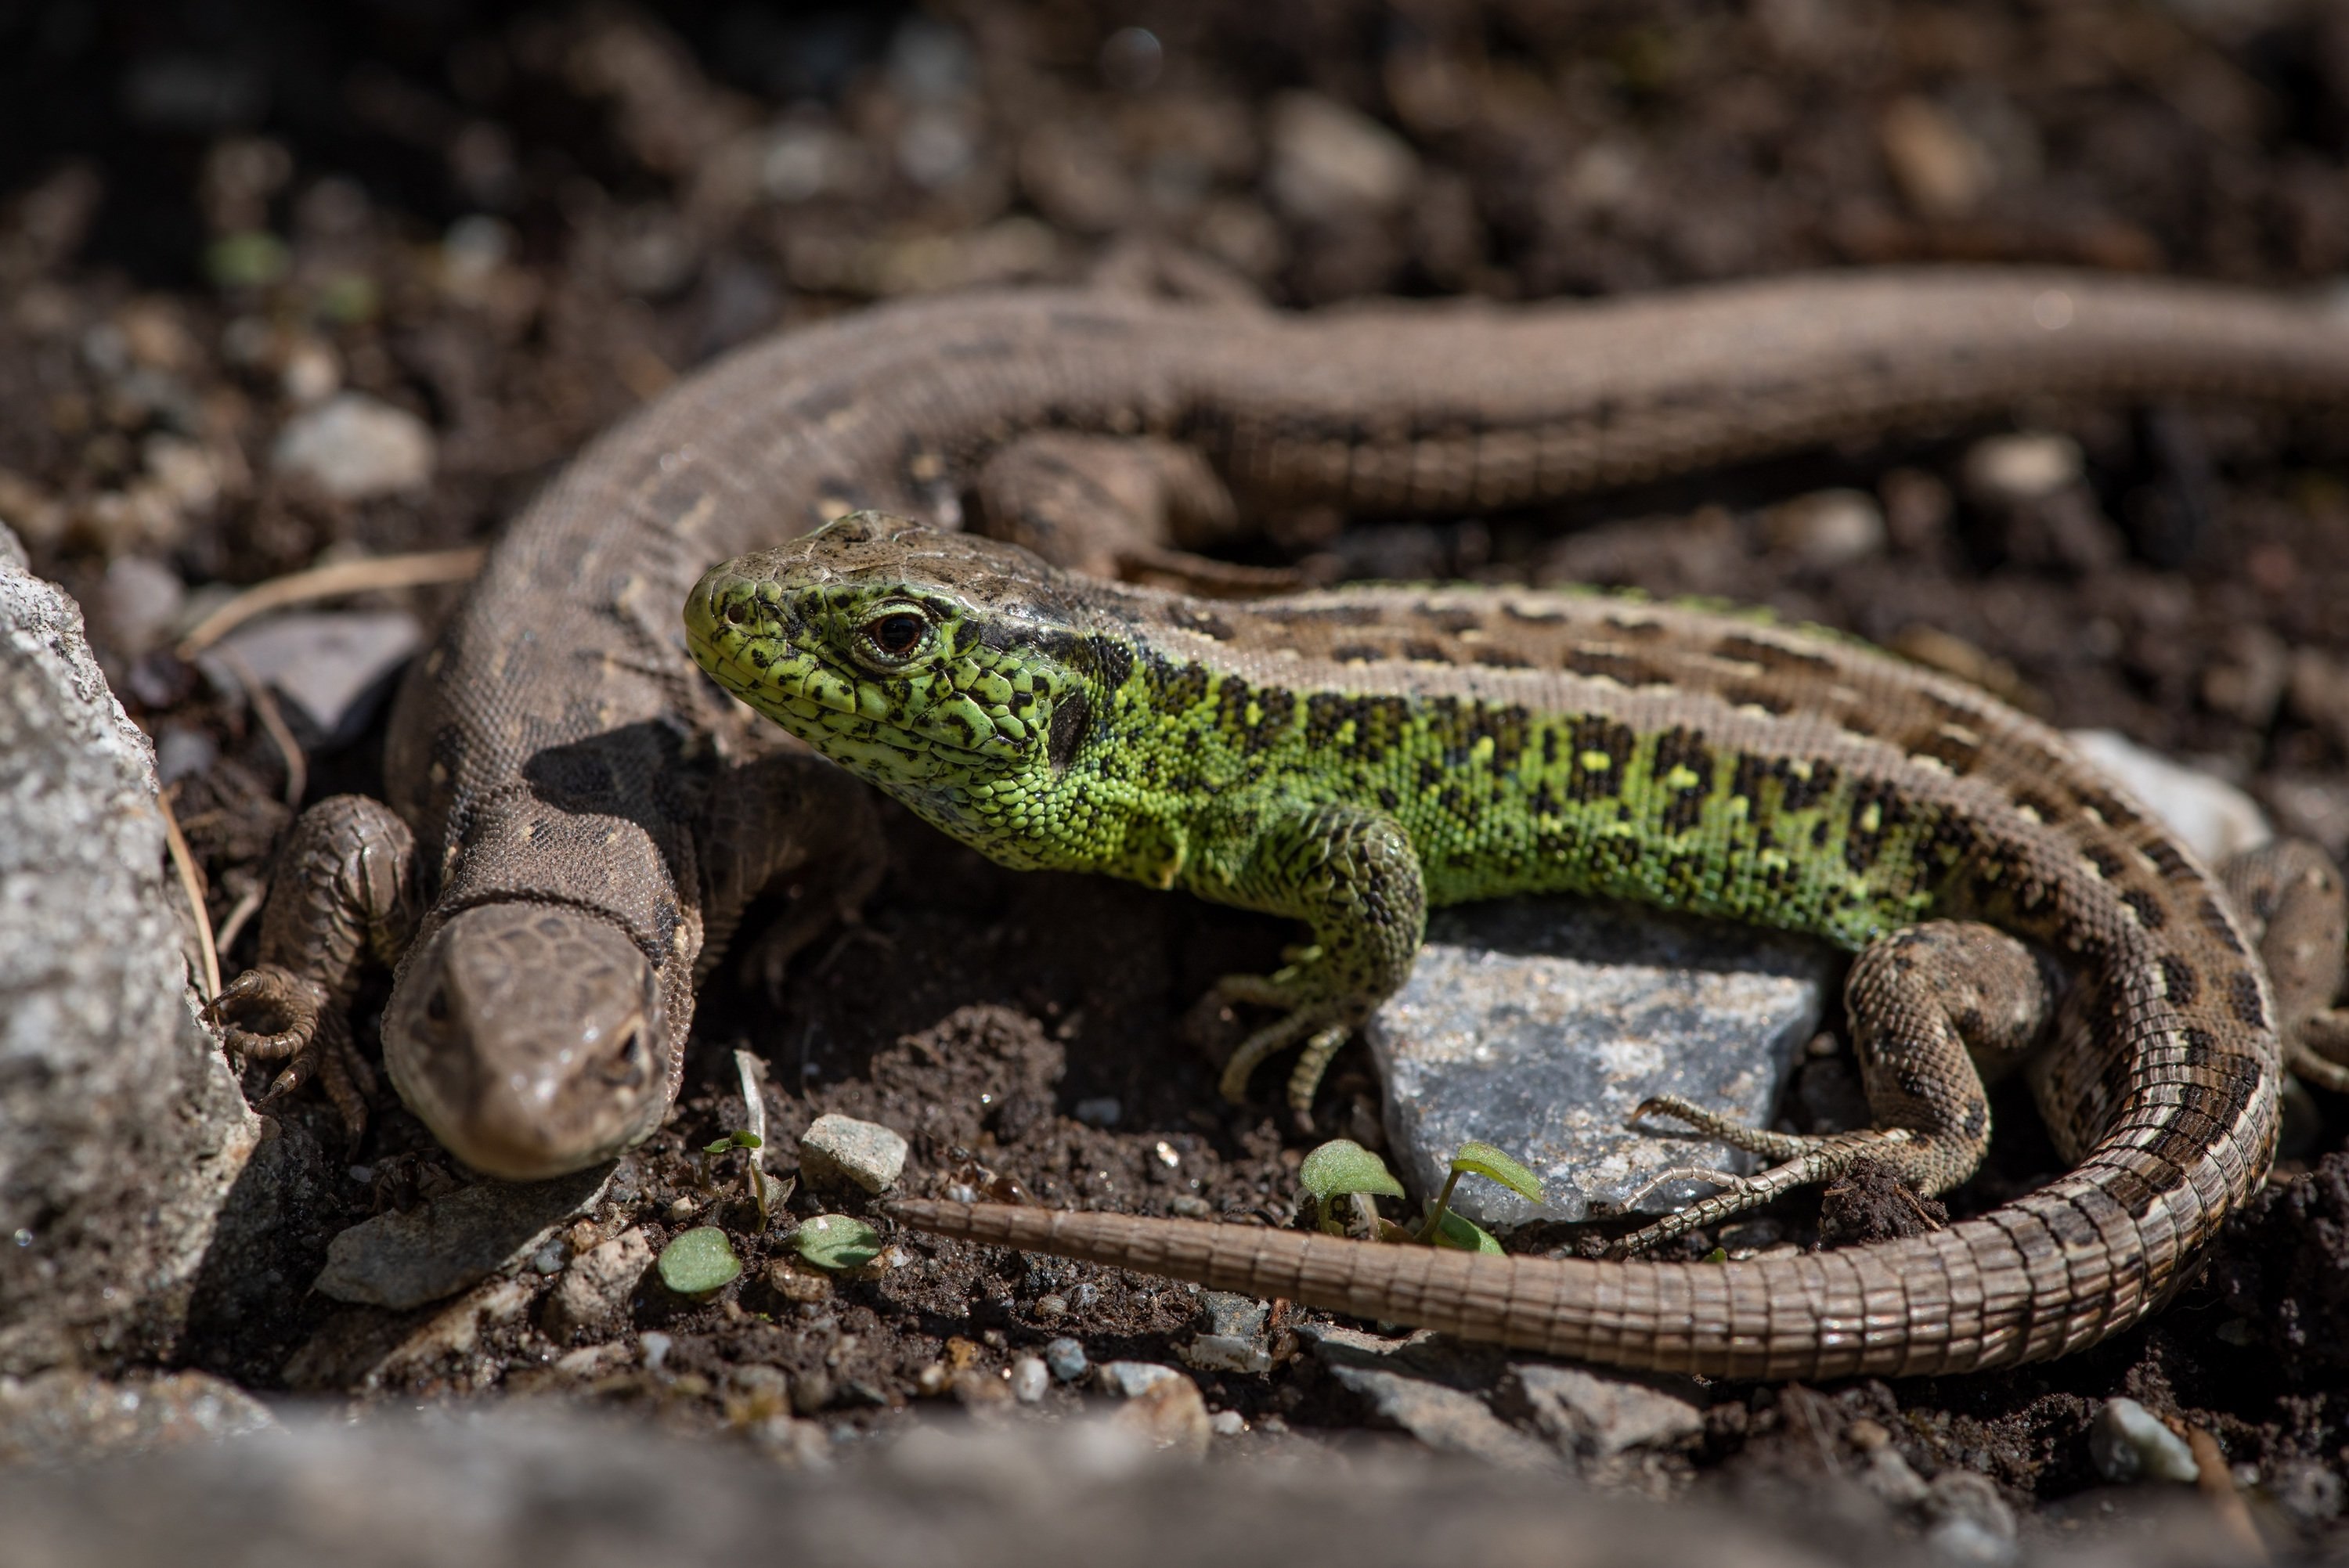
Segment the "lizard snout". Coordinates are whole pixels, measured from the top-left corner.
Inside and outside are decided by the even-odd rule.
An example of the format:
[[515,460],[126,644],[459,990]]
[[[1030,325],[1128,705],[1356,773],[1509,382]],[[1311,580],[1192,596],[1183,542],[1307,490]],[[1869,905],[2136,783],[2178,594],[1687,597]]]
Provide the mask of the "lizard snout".
[[453,1155],[482,1173],[515,1181],[543,1180],[606,1160],[656,1129],[667,1101],[667,1022],[652,965],[616,925],[574,908],[516,903],[476,906],[451,918],[408,964],[385,1016],[385,1059],[403,1099]]

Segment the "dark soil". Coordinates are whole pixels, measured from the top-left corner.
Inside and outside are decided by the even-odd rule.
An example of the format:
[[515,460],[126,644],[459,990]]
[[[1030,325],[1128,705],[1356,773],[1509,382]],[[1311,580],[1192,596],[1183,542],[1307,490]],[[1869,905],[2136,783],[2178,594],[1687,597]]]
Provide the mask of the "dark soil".
[[[0,513],[83,603],[124,700],[151,733],[181,735],[168,784],[222,918],[262,879],[285,810],[284,758],[253,713],[170,657],[155,586],[254,583],[338,552],[394,552],[480,540],[591,433],[729,346],[904,292],[1081,276],[1124,240],[1179,243],[1290,306],[1386,294],[1591,294],[1791,268],[1918,260],[2040,261],[2301,286],[2349,275],[2349,13],[2323,0],[1930,5],[1878,0],[1089,4],[1082,0],[779,11],[715,0],[651,13],[602,5],[53,4],[0,9]],[[2031,408],[2002,426],[2075,437],[2086,480],[2033,504],[1988,503],[1965,475],[1975,431],[1813,456],[1523,517],[1333,531],[1332,519],[1269,518],[1250,560],[1331,549],[1356,573],[1600,583],[1766,603],[1965,671],[2063,725],[2108,727],[2239,779],[2288,828],[2349,851],[2349,427],[2223,408]],[[779,1006],[720,976],[706,1001],[680,1109],[574,1248],[644,1222],[658,1240],[725,1209],[690,1151],[742,1120],[732,1048],[765,1055],[780,1130],[839,1109],[907,1133],[910,1187],[1288,1222],[1303,1136],[1223,1103],[1185,1014],[1213,975],[1272,961],[1285,927],[1120,885],[1001,871],[900,817],[868,939],[804,957]],[[2053,1366],[1891,1386],[1717,1389],[1694,1484],[1838,1470],[1883,1434],[1924,1474],[1962,1466],[2049,1506],[2095,1483],[2083,1435],[2099,1400],[2122,1392],[2214,1434],[2292,1530],[2329,1530],[2349,1449],[2349,1121],[2326,1100],[2203,1279],[2147,1327]],[[700,1306],[647,1289],[627,1330],[671,1336],[667,1370],[569,1377],[527,1316],[374,1390],[423,1398],[533,1393],[648,1402],[687,1426],[726,1423],[729,1366],[783,1367],[800,1411],[843,1430],[886,1424],[940,1380],[980,1399],[1012,1357],[1069,1333],[1102,1358],[1169,1359],[1195,1298],[1148,1279],[906,1238],[907,1266],[834,1285],[750,1253],[745,1284]],[[351,505],[274,474],[272,439],[320,375],[421,415],[439,447],[429,490]],[[388,1096],[356,1169],[327,1161],[332,1119],[297,1107],[282,1133],[317,1179],[283,1233],[284,1283],[305,1280],[335,1229],[461,1180]],[[267,1391],[342,1364],[321,1349],[398,1336],[284,1284],[213,1314],[184,1356]],[[1319,204],[1285,183],[1276,126],[1299,89],[1367,115],[1412,151],[1401,201]],[[1359,1423],[1361,1410],[1302,1358],[1262,1377],[1205,1375],[1207,1399],[1277,1433]],[[1853,556],[1821,555],[1780,504],[1831,486],[1874,496],[1886,537]],[[2022,1099],[2004,1100],[1993,1167],[1951,1202],[1974,1212],[2045,1176],[2055,1159]],[[377,787],[380,730],[311,758],[308,795]],[[1340,1131],[1366,1128],[1375,1086],[1350,1053],[1323,1104]],[[1862,1190],[1829,1206],[1837,1234],[1904,1223],[1897,1201]],[[1114,1098],[1113,1126],[1077,1121],[1078,1102]],[[444,589],[407,596],[429,620],[453,600]]]

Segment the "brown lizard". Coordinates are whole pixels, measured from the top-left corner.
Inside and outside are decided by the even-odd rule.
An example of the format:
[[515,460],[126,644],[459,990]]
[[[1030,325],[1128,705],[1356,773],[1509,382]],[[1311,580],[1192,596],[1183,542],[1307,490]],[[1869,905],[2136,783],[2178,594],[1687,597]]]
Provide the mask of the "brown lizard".
[[981,498],[980,511],[1025,527],[1084,534],[1066,553],[1101,560],[1164,546],[1099,543],[1092,505],[1139,528],[1272,506],[1318,500],[1362,513],[1493,510],[1849,436],[1982,416],[2029,394],[2180,394],[2327,402],[2349,394],[2349,327],[2311,305],[2203,286],[2054,273],[1927,271],[1813,276],[1633,299],[1531,307],[1386,307],[1304,317],[1087,294],[1035,293],[917,301],[758,344],[697,375],[595,443],[508,528],[460,612],[409,677],[395,712],[386,769],[391,808],[345,799],[316,808],[284,859],[259,967],[221,1000],[236,1047],[291,1059],[282,1087],[321,1073],[347,1108],[359,1105],[341,1018],[362,956],[398,957],[383,1029],[385,1060],[403,1098],[460,1159],[503,1176],[548,1175],[601,1160],[657,1127],[677,1086],[694,977],[751,893],[780,877],[812,891],[806,907],[827,913],[874,864],[859,799],[834,774],[791,753],[756,759],[724,697],[693,674],[676,614],[705,564],[871,505],[956,525],[986,471],[1035,471],[1015,459],[1030,440],[1122,437],[1112,480]]

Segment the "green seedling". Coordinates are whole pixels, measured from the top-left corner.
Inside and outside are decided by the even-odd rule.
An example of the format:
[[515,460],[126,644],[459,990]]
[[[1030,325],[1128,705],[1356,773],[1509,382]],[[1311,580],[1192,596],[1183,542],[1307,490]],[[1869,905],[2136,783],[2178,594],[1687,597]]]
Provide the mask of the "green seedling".
[[712,1162],[737,1150],[751,1151],[744,1162],[748,1192],[757,1206],[761,1231],[764,1231],[769,1223],[770,1209],[767,1181],[761,1170],[755,1151],[762,1148],[762,1141],[756,1134],[744,1130],[737,1130],[706,1146],[701,1152]]
[[[1533,1202],[1542,1201],[1540,1181],[1529,1169],[1490,1144],[1470,1140],[1456,1150],[1444,1185],[1430,1206],[1426,1220],[1413,1232],[1381,1220],[1376,1227],[1379,1240],[1411,1241],[1475,1252],[1501,1253],[1496,1238],[1448,1208],[1453,1191],[1462,1174],[1480,1175],[1497,1181]],[[1377,1154],[1349,1140],[1336,1140],[1318,1147],[1308,1154],[1299,1169],[1300,1179],[1317,1202],[1319,1229],[1335,1235],[1348,1229],[1333,1206],[1339,1199],[1404,1195],[1404,1190]]]
[[1343,1234],[1347,1228],[1343,1218],[1334,1209],[1338,1200],[1358,1194],[1403,1197],[1406,1191],[1378,1155],[1351,1140],[1340,1139],[1319,1145],[1306,1156],[1299,1169],[1299,1178],[1317,1202],[1319,1228],[1329,1234]]
[[1497,1253],[1502,1250],[1497,1241],[1480,1227],[1449,1212],[1449,1200],[1462,1174],[1477,1174],[1496,1181],[1530,1202],[1539,1203],[1544,1196],[1538,1179],[1531,1171],[1493,1145],[1471,1140],[1459,1147],[1453,1158],[1447,1177],[1418,1233],[1418,1238],[1432,1244],[1452,1246],[1470,1251]]
[[658,1255],[656,1266],[664,1284],[675,1294],[693,1299],[705,1299],[740,1274],[742,1265],[723,1232],[715,1226],[701,1226],[684,1232],[668,1243]]
[[794,1242],[800,1256],[813,1266],[832,1274],[863,1268],[880,1255],[884,1246],[878,1229],[854,1217],[839,1214],[823,1214],[808,1219],[800,1225]]

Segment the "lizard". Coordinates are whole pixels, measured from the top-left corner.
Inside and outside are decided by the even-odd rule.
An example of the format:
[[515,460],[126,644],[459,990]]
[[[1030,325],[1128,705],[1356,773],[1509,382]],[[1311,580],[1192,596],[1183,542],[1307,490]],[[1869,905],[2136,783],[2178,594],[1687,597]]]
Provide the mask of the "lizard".
[[1089,291],[1020,291],[910,301],[764,339],[697,372],[588,446],[505,528],[456,614],[405,679],[387,738],[386,802],[345,796],[305,813],[279,858],[259,959],[212,1006],[232,1050],[287,1063],[271,1096],[320,1079],[358,1138],[365,1103],[345,1014],[367,962],[397,964],[382,1026],[383,1058],[399,1095],[460,1161],[498,1176],[550,1176],[606,1158],[657,1128],[679,1082],[694,986],[753,892],[778,880],[805,892],[793,929],[854,900],[878,867],[862,800],[805,758],[758,758],[736,709],[693,669],[676,616],[704,566],[872,506],[955,526],[973,518],[1082,563],[1166,568],[1168,549],[1278,505],[1329,502],[1360,513],[1502,509],[1845,438],[1981,418],[2037,393],[2334,401],[2349,391],[2349,326],[2309,304],[2225,288],[2051,272],[1923,269],[1810,275],[1547,306],[1393,305],[1303,315]]
[[[1845,996],[1874,1125],[1809,1136],[1745,1127],[1671,1095],[1640,1107],[1776,1163],[1646,1227],[1618,1248],[1633,1254],[1872,1158],[1927,1196],[1971,1177],[1992,1135],[1985,1078],[2021,1068],[2070,1171],[2031,1194],[1930,1234],[1806,1255],[1722,1264],[1488,1255],[1202,1222],[903,1198],[892,1212],[918,1229],[1057,1253],[1591,1361],[1743,1377],[1951,1373],[2061,1354],[2127,1327],[2164,1301],[2271,1165],[2286,1038],[2335,999],[2343,975],[2342,881],[2313,845],[2270,851],[2255,933],[2189,848],[2046,727],[1963,684],[1838,637],[1673,603],[1469,586],[1383,586],[1222,603],[1062,573],[1016,546],[866,512],[707,572],[683,612],[693,655],[723,687],[950,835],[1011,866],[1105,873],[1305,922],[1310,939],[1276,975],[1226,976],[1218,999],[1276,1012],[1231,1057],[1220,1087],[1234,1101],[1272,1052],[1302,1045],[1288,1098],[1304,1112],[1333,1050],[1408,976],[1430,906],[1528,892],[1604,894],[1815,934],[1854,953]],[[2282,997],[2254,947],[2271,934],[2296,961]]]

